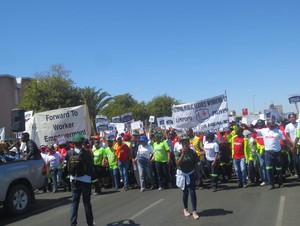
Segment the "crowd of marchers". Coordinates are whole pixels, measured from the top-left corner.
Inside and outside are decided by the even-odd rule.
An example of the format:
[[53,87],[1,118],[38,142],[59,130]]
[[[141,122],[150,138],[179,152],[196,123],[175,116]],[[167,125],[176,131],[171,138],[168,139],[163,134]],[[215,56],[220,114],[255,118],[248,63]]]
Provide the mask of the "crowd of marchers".
[[[194,185],[199,189],[210,188],[215,192],[220,190],[219,184],[235,178],[238,187],[247,188],[249,184],[261,186],[268,186],[271,191],[277,183],[279,188],[283,187],[287,176],[292,175],[297,176],[295,180],[300,181],[300,128],[295,114],[289,114],[287,119],[279,123],[271,120],[259,120],[254,124],[248,125],[232,121],[228,131],[202,134],[196,133],[190,128],[186,130],[178,131],[174,129],[166,130],[159,130],[141,134],[136,131],[129,131],[117,134],[115,139],[108,140],[98,135],[91,138],[86,138],[82,144],[82,148],[88,151],[93,160],[92,189],[94,195],[101,194],[104,188],[113,188],[117,190],[127,191],[129,189],[138,188],[140,192],[155,189],[159,191],[180,186],[178,169],[185,166],[180,166],[184,140],[189,139],[189,148],[194,152],[197,159],[197,177],[187,177],[198,182]],[[45,163],[46,177],[43,192],[71,191],[70,175],[68,171],[68,162],[73,153],[74,147],[74,142],[66,142],[47,146],[42,144],[38,149]],[[30,155],[36,158],[36,154],[24,150],[20,150],[21,146],[17,144],[12,147],[2,144],[0,156],[10,162],[18,158],[26,158]],[[22,141],[27,143],[30,139],[26,133],[24,139],[22,135]]]

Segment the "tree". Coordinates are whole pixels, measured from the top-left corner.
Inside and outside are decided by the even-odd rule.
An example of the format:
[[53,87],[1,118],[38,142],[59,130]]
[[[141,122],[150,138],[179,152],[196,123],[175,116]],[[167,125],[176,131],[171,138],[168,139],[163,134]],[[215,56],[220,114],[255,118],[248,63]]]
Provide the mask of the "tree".
[[140,119],[139,117],[141,116],[141,112],[145,112],[145,104],[139,104],[138,101],[133,98],[131,94],[127,93],[122,95],[118,95],[114,97],[112,102],[110,102],[106,108],[102,111],[103,115],[104,115],[111,119],[113,117],[117,116],[121,116],[122,114],[129,113],[129,112],[133,113],[133,118],[136,119]]
[[26,84],[25,85],[25,91],[20,106],[26,110],[33,110],[34,112],[38,112],[55,109],[63,107],[69,107],[79,105],[83,103],[78,89],[74,86],[74,82],[69,78],[70,71],[65,70],[62,65],[51,65],[49,71],[43,72],[39,72],[35,74],[35,78]]
[[179,104],[179,101],[171,97],[166,94],[163,95],[154,97],[147,105],[148,110],[150,114],[156,117],[172,116],[172,106],[175,105]]
[[113,100],[109,93],[105,92],[102,92],[102,89],[96,90],[96,88],[94,87],[86,87],[82,89],[81,88],[82,98],[87,105],[88,106],[89,112],[92,128],[92,133],[95,134],[96,134],[96,128],[95,123],[96,115],[100,113],[107,105],[107,104]]

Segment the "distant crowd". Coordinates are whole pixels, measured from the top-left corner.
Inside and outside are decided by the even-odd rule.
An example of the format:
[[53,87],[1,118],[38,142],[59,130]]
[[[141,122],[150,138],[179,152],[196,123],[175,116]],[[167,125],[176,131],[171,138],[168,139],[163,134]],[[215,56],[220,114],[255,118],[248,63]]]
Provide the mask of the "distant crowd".
[[[82,147],[89,152],[93,159],[94,171],[92,178],[93,194],[101,194],[104,188],[112,188],[125,191],[129,189],[138,188],[140,192],[152,189],[161,190],[177,187],[176,174],[177,170],[176,159],[176,153],[180,153],[182,147],[181,140],[183,136],[188,136],[190,141],[190,147],[197,155],[199,159],[198,163],[201,182],[196,185],[200,189],[206,187],[211,188],[214,192],[219,190],[219,184],[235,178],[238,187],[247,188],[250,184],[264,186],[268,186],[270,190],[275,189],[275,184],[282,188],[288,175],[296,175],[296,181],[300,182],[300,132],[296,114],[289,114],[288,119],[278,123],[271,120],[265,121],[260,119],[254,124],[246,125],[241,123],[231,122],[229,130],[215,133],[196,134],[192,128],[182,131],[178,131],[174,129],[151,131],[147,133],[141,134],[136,131],[129,131],[118,134],[115,139],[108,140],[98,135],[84,141]],[[46,178],[43,190],[45,192],[71,191],[68,163],[73,153],[73,142],[38,146],[39,154],[44,161]],[[28,158],[28,150],[22,146],[22,142],[18,142],[13,145],[7,142],[0,142],[0,162],[11,161],[24,158],[28,159],[36,157],[34,153]]]

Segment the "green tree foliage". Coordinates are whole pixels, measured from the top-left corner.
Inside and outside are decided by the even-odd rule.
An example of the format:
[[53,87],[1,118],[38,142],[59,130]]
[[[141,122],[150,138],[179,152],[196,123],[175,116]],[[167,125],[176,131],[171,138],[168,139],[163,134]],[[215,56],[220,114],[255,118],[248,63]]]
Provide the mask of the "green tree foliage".
[[106,92],[102,92],[102,89],[96,90],[96,88],[94,87],[86,87],[80,90],[82,97],[82,98],[87,105],[89,110],[89,112],[92,128],[92,133],[96,135],[96,128],[95,123],[96,115],[100,113],[107,105],[107,104],[113,100],[113,99],[110,94]]
[[156,117],[172,116],[172,106],[175,105],[179,104],[179,101],[171,97],[166,94],[163,95],[154,97],[147,105],[147,108],[150,114]]
[[108,105],[102,112],[102,114],[106,116],[110,119],[113,117],[117,116],[121,116],[123,114],[131,112],[133,114],[133,118],[136,120],[142,120],[148,115],[147,112],[146,107],[144,102],[140,103],[132,97],[132,95],[128,93],[124,94],[115,96],[111,102]]
[[74,87],[74,83],[69,77],[70,71],[65,70],[62,65],[51,65],[50,69],[49,71],[36,73],[35,78],[33,79],[25,85],[25,91],[20,106],[26,110],[33,110],[34,112],[38,112],[60,108],[65,107],[69,107],[78,105],[82,104],[81,97],[78,88]]

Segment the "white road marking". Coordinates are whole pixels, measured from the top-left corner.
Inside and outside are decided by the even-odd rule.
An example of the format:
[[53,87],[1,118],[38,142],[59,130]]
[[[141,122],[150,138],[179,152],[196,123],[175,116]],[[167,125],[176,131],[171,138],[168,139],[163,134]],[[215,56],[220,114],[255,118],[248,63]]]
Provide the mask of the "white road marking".
[[283,216],[284,210],[285,200],[285,196],[281,196],[280,199],[280,201],[277,215],[276,226],[282,226],[283,224]]
[[134,219],[148,210],[161,202],[165,200],[163,199],[161,199],[157,201],[148,206],[137,213],[128,219],[130,220],[134,220]]

